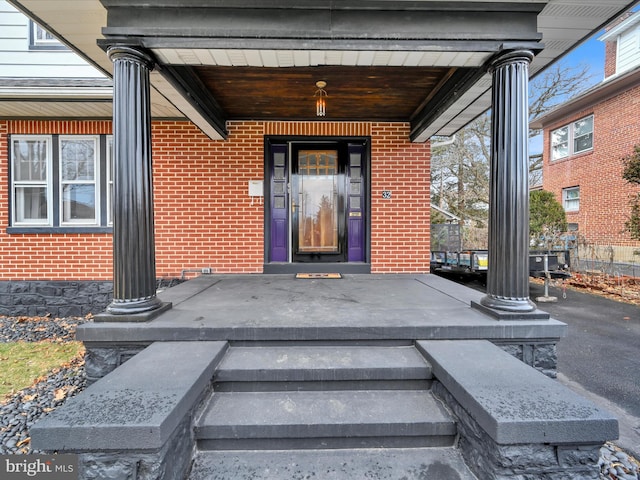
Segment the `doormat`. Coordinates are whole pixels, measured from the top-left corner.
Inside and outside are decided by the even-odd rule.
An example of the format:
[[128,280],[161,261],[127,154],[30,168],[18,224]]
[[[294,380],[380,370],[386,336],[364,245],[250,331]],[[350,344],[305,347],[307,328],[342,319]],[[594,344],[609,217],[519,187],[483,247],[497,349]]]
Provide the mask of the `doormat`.
[[339,273],[297,273],[295,277],[297,279],[316,279],[320,278],[325,279],[323,278],[332,279],[339,279],[343,276]]

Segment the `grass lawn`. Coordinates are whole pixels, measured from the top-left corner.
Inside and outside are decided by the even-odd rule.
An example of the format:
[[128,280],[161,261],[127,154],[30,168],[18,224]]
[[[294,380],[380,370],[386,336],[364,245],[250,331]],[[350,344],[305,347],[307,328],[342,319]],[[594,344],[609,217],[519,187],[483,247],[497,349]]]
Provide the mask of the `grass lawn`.
[[56,343],[48,342],[29,343],[25,342],[11,342],[9,343],[0,343],[0,403],[9,395],[28,387],[52,370],[67,364],[74,358],[84,352],[84,348],[81,342]]

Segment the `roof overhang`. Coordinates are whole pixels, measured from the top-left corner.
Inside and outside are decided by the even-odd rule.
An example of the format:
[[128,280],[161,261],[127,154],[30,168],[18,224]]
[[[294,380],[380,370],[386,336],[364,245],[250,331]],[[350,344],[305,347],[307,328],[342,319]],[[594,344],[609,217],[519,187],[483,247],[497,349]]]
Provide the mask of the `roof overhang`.
[[598,40],[603,41],[612,41],[616,39],[619,35],[632,27],[640,23],[640,12],[636,12],[636,13],[630,16],[623,21],[611,28],[598,38]]
[[[234,119],[218,109],[216,99],[207,98],[207,87],[194,96],[193,75],[208,69],[214,74],[220,67],[289,69],[338,67],[383,69],[392,67],[413,68],[427,67],[452,69],[456,73],[450,82],[443,82],[435,93],[427,92],[415,100],[417,108],[406,120],[412,123],[412,141],[426,141],[433,135],[451,135],[489,108],[491,103],[491,78],[485,67],[493,55],[504,49],[530,48],[536,50],[545,47],[535,58],[530,68],[531,76],[536,74],[636,2],[626,0],[551,0],[443,1],[423,0],[401,2],[382,0],[355,1],[301,0],[262,2],[255,0],[221,0],[214,2],[202,0],[158,0],[154,2],[113,0],[9,0],[15,5],[56,35],[107,75],[111,74],[112,66],[104,51],[109,44],[118,43],[143,47],[154,54],[160,67],[152,73],[152,114],[156,117],[173,117],[182,113],[212,138],[225,138],[225,121]],[[259,96],[263,83],[245,87]],[[292,96],[313,95],[310,91],[291,92]],[[387,92],[403,87],[397,84],[385,87]]]
[[591,88],[585,92],[563,103],[554,109],[535,119],[530,124],[531,128],[542,129],[549,125],[553,124],[579,112],[591,109],[595,105],[615,97],[632,88],[636,88],[640,83],[640,67],[620,75],[611,77]]

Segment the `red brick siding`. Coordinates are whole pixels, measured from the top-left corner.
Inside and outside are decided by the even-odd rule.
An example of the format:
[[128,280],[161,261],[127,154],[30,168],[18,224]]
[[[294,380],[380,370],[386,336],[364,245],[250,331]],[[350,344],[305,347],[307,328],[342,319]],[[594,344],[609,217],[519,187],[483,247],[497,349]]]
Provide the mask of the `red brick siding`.
[[111,121],[47,121],[25,120],[8,121],[8,133],[13,134],[40,134],[45,135],[49,134],[72,135],[87,135],[108,134],[112,133]]
[[[639,187],[630,185],[621,177],[623,168],[621,159],[632,152],[634,145],[640,143],[640,121],[637,115],[631,115],[627,112],[636,112],[640,107],[640,87],[636,87],[617,97],[606,101],[554,124],[545,126],[544,153],[544,188],[555,193],[560,202],[563,188],[580,186],[580,208],[578,212],[567,212],[567,220],[572,223],[578,223],[580,232],[589,242],[604,245],[639,246],[640,242],[633,242],[628,233],[623,232],[624,223],[629,213],[629,200],[631,196],[640,191]],[[550,163],[550,131],[593,113],[594,115],[594,134],[593,151]]]
[[46,234],[12,235],[6,234],[6,228],[9,224],[9,188],[10,182],[7,157],[8,149],[8,134],[80,134],[111,133],[111,122],[78,122],[0,121],[0,181],[5,187],[0,190],[0,223],[4,228],[0,232],[0,280],[26,280],[30,279],[73,280],[93,280],[112,279],[112,249],[111,234]]
[[606,79],[616,73],[616,69],[617,61],[616,63],[617,53],[617,42],[613,41],[608,41],[610,42],[605,42],[605,60],[604,75]]
[[[373,272],[427,272],[429,267],[429,144],[410,144],[408,125],[399,123],[317,122],[233,122],[229,124],[229,140],[213,142],[189,122],[162,121],[152,124],[153,146],[156,247],[156,268],[158,277],[176,277],[185,269],[213,268],[216,273],[262,273],[264,250],[264,208],[247,195],[248,181],[264,179],[264,135],[285,135],[372,136],[371,182],[372,216],[371,262]],[[0,234],[0,260],[3,266],[0,280],[48,279],[52,280],[111,279],[111,234],[7,234],[4,228]],[[9,186],[7,135],[14,134],[111,134],[111,122],[19,121],[0,121],[0,181]],[[8,227],[8,189],[0,189],[0,223]],[[381,198],[384,189],[393,192],[390,201]]]
[[[409,128],[408,124],[373,124],[372,131],[371,209],[372,213],[371,263],[373,273],[401,272],[429,272],[430,225],[430,143],[416,144],[408,142]],[[382,190],[390,190],[391,199],[382,199]]]

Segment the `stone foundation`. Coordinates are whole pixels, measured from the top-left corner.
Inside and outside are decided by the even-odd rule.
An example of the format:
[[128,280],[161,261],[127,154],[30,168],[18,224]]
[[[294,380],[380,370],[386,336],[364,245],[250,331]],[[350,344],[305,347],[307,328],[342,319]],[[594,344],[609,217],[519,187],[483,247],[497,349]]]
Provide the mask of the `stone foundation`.
[[[95,344],[86,342],[85,365],[88,383],[92,383],[109,373],[145,348],[149,344]],[[498,347],[524,363],[533,367],[550,378],[557,378],[557,361],[556,344],[520,343],[495,343]]]
[[49,315],[60,318],[69,317],[81,317],[103,311],[111,301],[113,287],[111,281],[0,281],[0,316],[44,316]]
[[[0,316],[14,317],[25,316],[52,316],[57,318],[72,317],[83,317],[89,314],[96,314],[104,311],[111,302],[113,297],[113,281],[52,281],[42,280],[40,281],[0,281]],[[162,278],[157,280],[156,286],[158,290],[169,288],[185,281],[183,279],[173,278]]]
[[117,345],[111,344],[99,345],[85,344],[85,368],[88,385],[93,383],[111,372],[148,346],[148,344],[137,344]]
[[108,479],[131,480],[183,480],[189,470],[195,442],[192,425],[192,416],[187,416],[173,433],[170,440],[160,449],[154,452],[142,451],[132,451],[109,453],[80,453],[79,458],[79,478],[86,480],[101,480]]
[[598,464],[600,443],[596,444],[511,444],[502,445],[495,442],[454,398],[441,383],[435,381],[432,388],[434,394],[444,402],[458,420],[459,447],[467,464],[479,478],[490,480],[564,480],[569,478],[573,480],[596,480],[600,477]]
[[532,367],[551,378],[557,378],[557,352],[555,343],[509,343],[495,342],[495,344],[503,350],[524,363]]

